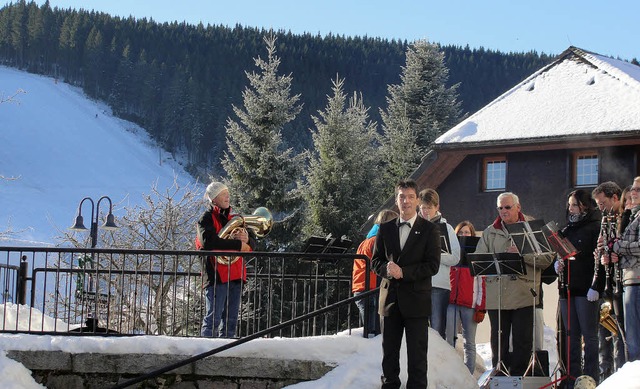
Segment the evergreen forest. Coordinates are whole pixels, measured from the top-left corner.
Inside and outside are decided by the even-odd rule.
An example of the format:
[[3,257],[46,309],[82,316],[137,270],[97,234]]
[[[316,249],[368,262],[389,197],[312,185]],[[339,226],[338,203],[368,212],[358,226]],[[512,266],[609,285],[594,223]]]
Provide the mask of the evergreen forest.
[[[263,39],[269,32],[275,35],[275,48],[280,60],[280,73],[290,75],[292,93],[300,96],[301,110],[294,120],[285,124],[282,130],[287,146],[299,151],[313,149],[312,130],[315,117],[325,106],[338,78],[345,93],[357,92],[372,121],[380,126],[381,114],[387,103],[388,85],[399,83],[407,49],[412,42],[357,36],[294,34],[284,31],[273,32],[245,26],[193,25],[182,22],[158,23],[151,19],[121,18],[94,11],[52,8],[47,0],[42,6],[22,0],[0,8],[0,64],[52,77],[80,87],[92,98],[106,101],[117,116],[134,122],[143,127],[168,151],[188,155],[188,170],[197,175],[221,174],[227,123],[234,115],[233,106],[241,106],[248,73],[255,67],[254,58],[266,56]],[[447,86],[457,85],[458,99],[463,116],[474,112],[530,74],[552,60],[551,56],[535,52],[521,53],[503,53],[486,49],[455,46],[440,46],[449,75]]]

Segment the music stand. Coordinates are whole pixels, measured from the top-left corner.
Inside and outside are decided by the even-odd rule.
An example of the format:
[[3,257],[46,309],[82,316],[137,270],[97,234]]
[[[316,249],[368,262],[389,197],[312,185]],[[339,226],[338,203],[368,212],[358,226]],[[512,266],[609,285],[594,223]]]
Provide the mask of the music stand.
[[522,275],[526,274],[526,270],[523,259],[518,253],[469,253],[467,255],[470,261],[470,271],[473,276],[493,276],[498,277],[498,358],[497,364],[491,375],[492,376],[500,372],[509,377],[509,373],[502,359],[502,340],[501,317],[502,303],[501,299],[502,293],[502,275]]
[[[511,224],[506,224],[505,226],[520,255],[531,254],[538,255],[546,253],[554,252],[544,232],[545,222],[542,220],[532,220],[530,221],[524,221]],[[534,257],[533,269],[534,267],[533,282],[534,286],[531,290],[533,298],[533,326],[532,342],[535,347],[536,336],[536,296],[535,288],[537,284],[536,275],[537,262]],[[529,364],[523,376],[526,376],[529,371],[534,377],[536,367],[543,371],[541,364],[538,360],[535,348],[533,347]]]
[[505,225],[506,228],[512,240],[518,249],[518,251],[521,255],[528,254],[540,254],[554,251],[551,247],[543,231],[545,224],[543,220],[531,220]]
[[[310,236],[307,240],[302,251],[304,253],[333,254],[341,254],[346,252],[351,247],[353,242],[345,237],[335,238],[330,233],[327,237]],[[302,259],[314,261],[318,261],[337,262],[336,258],[320,256],[318,257],[307,257]]]
[[489,276],[514,275],[526,275],[526,270],[523,258],[517,253],[508,253],[468,253],[467,255],[470,261],[471,275],[476,276],[484,275]]

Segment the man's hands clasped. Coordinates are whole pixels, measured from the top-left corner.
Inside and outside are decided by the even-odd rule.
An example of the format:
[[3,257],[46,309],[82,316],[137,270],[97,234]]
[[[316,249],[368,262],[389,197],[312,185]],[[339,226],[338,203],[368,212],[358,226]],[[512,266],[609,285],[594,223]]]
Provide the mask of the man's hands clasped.
[[402,268],[394,262],[388,262],[387,265],[387,275],[392,278],[396,279],[400,279],[404,277],[403,276]]

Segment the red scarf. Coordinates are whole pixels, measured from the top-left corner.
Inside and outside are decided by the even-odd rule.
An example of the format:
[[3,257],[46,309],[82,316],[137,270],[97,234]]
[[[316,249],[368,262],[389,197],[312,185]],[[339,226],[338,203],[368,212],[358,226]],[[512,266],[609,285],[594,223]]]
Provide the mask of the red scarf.
[[[493,226],[494,228],[502,230],[503,228],[502,220],[499,215],[493,223]],[[523,222],[525,221],[525,217],[523,213],[519,211],[518,216],[518,222]]]

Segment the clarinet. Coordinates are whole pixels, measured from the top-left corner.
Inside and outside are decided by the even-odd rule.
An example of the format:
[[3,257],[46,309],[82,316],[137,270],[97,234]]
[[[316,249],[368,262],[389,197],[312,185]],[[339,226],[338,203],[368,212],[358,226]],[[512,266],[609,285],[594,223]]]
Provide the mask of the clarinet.
[[[620,257],[617,262],[613,264],[614,270],[614,285],[613,294],[618,298],[622,293],[622,271],[620,268]],[[622,214],[618,214],[620,215],[616,215],[615,223],[612,227],[612,239],[614,240],[621,236],[624,230],[628,224],[628,220],[625,224],[624,219]]]
[[[600,259],[602,255],[608,255],[608,249],[607,245],[609,241],[609,237],[608,236],[609,232],[608,213],[606,210],[602,210],[602,215],[599,238],[603,243],[603,245],[601,249],[596,248],[594,257],[594,284],[598,277],[598,272],[600,263]],[[604,292],[606,293],[610,291],[609,279],[610,271],[610,267],[608,263],[604,265],[605,269],[605,287]]]

